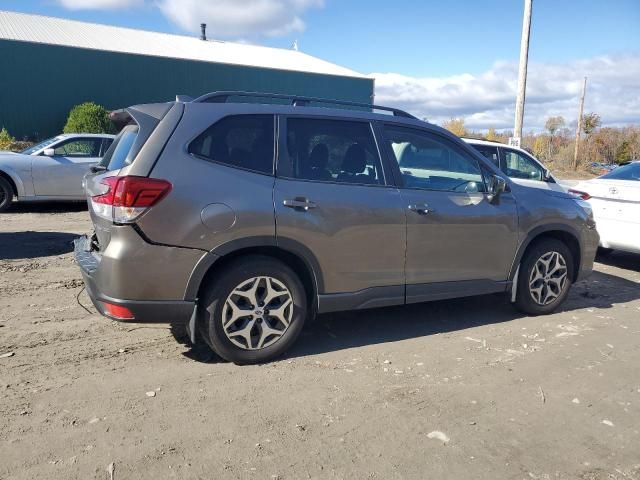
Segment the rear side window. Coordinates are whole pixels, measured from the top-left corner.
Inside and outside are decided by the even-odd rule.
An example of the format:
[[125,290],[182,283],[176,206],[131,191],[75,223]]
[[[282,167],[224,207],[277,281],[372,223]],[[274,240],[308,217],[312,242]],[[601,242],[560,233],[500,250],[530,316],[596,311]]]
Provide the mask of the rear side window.
[[476,144],[471,143],[470,145],[481,154],[492,162],[495,166],[499,167],[499,163],[498,150],[496,147],[489,146]]
[[384,181],[379,156],[369,123],[337,120],[298,118],[288,118],[287,123],[287,159],[283,159],[279,169],[284,176],[305,180],[374,185],[383,185]]
[[137,125],[127,125],[115,139],[105,154],[100,164],[110,170],[118,170],[128,165],[130,165],[133,159],[131,154],[133,145],[137,138],[139,129]]
[[269,174],[273,174],[274,144],[274,130],[275,120],[273,115],[238,115],[226,117],[214,124],[192,141],[188,148],[189,153],[204,159],[231,166]]

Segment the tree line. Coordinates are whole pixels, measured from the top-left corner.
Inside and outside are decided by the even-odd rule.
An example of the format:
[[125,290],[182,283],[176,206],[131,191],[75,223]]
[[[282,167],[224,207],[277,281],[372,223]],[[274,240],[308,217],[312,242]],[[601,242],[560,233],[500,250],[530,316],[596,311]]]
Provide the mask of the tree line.
[[[594,162],[609,164],[614,164],[636,159],[640,159],[640,125],[631,125],[623,127],[602,127],[602,121],[600,115],[592,112],[584,115],[580,135],[580,141],[578,153],[578,168],[586,168]],[[575,125],[568,125],[563,116],[551,116],[546,119],[544,131],[526,133],[521,140],[521,146],[546,163],[553,163],[557,168],[570,169],[573,162],[575,143]],[[460,137],[475,138],[506,143],[513,134],[512,130],[497,132],[494,128],[490,128],[486,133],[475,132],[466,128],[464,118],[452,118],[442,123],[443,127]]]

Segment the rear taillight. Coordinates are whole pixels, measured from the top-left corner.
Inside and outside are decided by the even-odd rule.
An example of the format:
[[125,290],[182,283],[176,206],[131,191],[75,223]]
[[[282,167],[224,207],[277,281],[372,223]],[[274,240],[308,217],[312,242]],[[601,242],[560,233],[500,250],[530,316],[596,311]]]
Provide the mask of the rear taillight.
[[108,187],[107,192],[91,197],[91,201],[94,212],[99,216],[113,221],[117,223],[131,223],[135,221],[170,192],[172,185],[167,180],[133,176],[116,176],[103,179],[100,183]]
[[589,200],[591,197],[591,195],[585,192],[577,190],[571,189],[567,190],[572,194],[577,196],[583,200]]

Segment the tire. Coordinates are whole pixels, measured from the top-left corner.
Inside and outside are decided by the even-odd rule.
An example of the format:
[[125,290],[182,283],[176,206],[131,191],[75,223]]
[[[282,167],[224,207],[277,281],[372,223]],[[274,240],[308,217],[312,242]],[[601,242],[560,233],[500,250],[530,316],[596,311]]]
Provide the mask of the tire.
[[529,246],[521,262],[517,285],[516,306],[521,311],[530,315],[541,315],[548,314],[556,310],[564,301],[569,293],[574,273],[574,261],[570,250],[564,242],[551,238],[545,238]]
[[307,303],[305,290],[300,280],[293,270],[280,261],[270,257],[258,255],[252,255],[236,260],[218,273],[206,289],[203,301],[202,328],[205,340],[216,354],[226,360],[240,365],[266,362],[274,359],[281,355],[293,345],[301,331],[307,316]]
[[0,176],[0,213],[1,213],[9,209],[13,201],[14,193],[12,185],[4,178]]

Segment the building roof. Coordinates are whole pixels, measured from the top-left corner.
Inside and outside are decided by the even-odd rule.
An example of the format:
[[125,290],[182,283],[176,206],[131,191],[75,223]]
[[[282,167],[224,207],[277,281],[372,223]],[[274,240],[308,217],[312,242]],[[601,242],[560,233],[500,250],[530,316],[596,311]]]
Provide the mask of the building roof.
[[295,50],[275,48],[212,40],[203,41],[194,37],[155,32],[42,16],[0,10],[0,39],[132,54],[217,63],[232,64],[273,69],[305,72],[362,78],[367,78],[356,72]]

